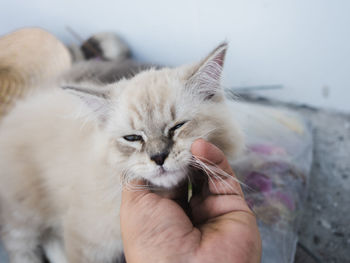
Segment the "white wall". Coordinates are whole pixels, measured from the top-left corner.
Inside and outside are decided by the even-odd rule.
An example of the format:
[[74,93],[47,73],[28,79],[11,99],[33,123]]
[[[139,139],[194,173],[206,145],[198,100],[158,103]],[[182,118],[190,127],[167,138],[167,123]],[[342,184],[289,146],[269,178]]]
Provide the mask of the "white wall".
[[0,0],[0,35],[16,28],[26,26],[40,26],[46,28],[66,42],[74,42],[73,38],[64,27],[69,25],[84,38],[95,32],[110,30],[120,33],[132,47],[138,59],[172,65],[176,65],[198,59],[222,40],[229,40],[230,46],[224,77],[224,85],[229,86],[255,86],[281,84],[285,89],[266,91],[261,93],[276,98],[346,111],[350,112],[350,0],[226,0],[179,0],[175,1],[155,0],[140,1],[102,0],[97,1],[79,0],[34,0],[28,1],[14,0],[8,1]]

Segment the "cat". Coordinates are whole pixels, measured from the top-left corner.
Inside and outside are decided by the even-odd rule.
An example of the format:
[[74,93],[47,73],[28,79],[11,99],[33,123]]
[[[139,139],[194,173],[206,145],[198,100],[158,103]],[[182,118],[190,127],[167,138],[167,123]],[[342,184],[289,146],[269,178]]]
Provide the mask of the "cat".
[[118,35],[107,32],[95,34],[84,42],[81,46],[73,45],[68,46],[74,65],[62,78],[74,83],[87,81],[88,82],[96,82],[105,84],[109,84],[117,81],[123,78],[129,78],[142,71],[152,68],[160,68],[159,65],[138,62],[132,58],[132,53],[128,46]]
[[243,147],[243,135],[233,115],[229,112],[220,82],[227,46],[224,42],[198,63],[172,68],[151,68],[140,72],[129,78],[120,78],[117,82],[105,83],[83,79],[62,86],[54,84],[19,102],[0,124],[0,214],[1,236],[11,263],[41,263],[40,246],[52,263],[102,262],[106,263],[122,260],[123,251],[119,223],[119,211],[122,187],[134,187],[131,182],[135,179],[143,179],[153,186],[170,191],[186,180],[193,160],[190,150],[192,142],[198,138],[204,138],[219,147],[229,159],[234,159]]

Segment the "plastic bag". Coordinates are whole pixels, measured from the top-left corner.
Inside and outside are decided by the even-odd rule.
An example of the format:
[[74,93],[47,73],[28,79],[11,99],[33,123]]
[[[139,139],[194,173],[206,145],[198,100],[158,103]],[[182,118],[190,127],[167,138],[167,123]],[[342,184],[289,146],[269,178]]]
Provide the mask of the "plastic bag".
[[229,104],[232,111],[233,118],[237,119],[243,129],[246,136],[246,150],[242,157],[232,164],[244,190],[246,199],[248,203],[257,216],[263,245],[262,263],[290,263],[294,262],[297,239],[298,216],[302,209],[302,204],[306,195],[307,183],[312,161],[312,139],[310,126],[296,114],[287,110],[246,103],[230,101]]

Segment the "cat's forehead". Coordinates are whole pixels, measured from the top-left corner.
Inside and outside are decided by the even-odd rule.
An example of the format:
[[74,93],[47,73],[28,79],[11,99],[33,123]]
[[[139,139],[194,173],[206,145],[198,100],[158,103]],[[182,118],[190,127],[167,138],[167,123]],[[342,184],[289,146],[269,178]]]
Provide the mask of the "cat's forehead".
[[158,71],[152,70],[139,75],[127,83],[121,98],[124,110],[128,111],[128,117],[133,126],[136,126],[141,123],[148,126],[161,126],[170,121],[174,121],[178,116],[181,97],[181,91],[183,88],[183,81],[170,70],[166,70]]
[[[150,98],[149,99],[155,98],[153,99],[164,98],[165,94],[173,95],[184,85],[183,81],[179,74],[176,74],[176,71],[172,69],[164,69],[160,70],[152,70],[146,71],[136,76],[128,81],[125,91],[125,95],[129,97],[132,95],[137,96],[140,100],[143,96],[144,99]],[[157,101],[153,101],[156,103]]]

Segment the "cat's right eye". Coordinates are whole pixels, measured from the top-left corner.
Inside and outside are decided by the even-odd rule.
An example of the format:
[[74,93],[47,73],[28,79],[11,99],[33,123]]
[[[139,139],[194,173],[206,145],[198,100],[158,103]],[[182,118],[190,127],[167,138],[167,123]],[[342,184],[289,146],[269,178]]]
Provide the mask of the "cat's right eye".
[[142,136],[138,135],[127,135],[123,137],[124,139],[131,142],[138,141],[143,141],[143,140]]

